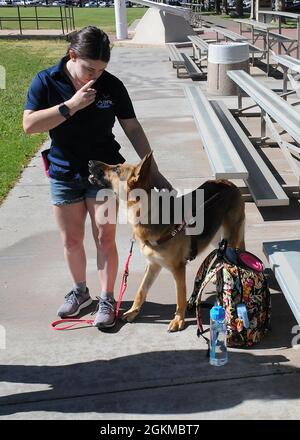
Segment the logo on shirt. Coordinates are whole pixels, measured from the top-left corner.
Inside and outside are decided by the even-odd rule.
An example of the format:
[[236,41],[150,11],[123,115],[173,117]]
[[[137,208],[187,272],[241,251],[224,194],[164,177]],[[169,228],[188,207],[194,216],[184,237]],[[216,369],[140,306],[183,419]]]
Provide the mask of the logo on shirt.
[[100,98],[96,103],[96,107],[101,109],[105,109],[110,108],[113,106],[113,101],[111,100],[109,95],[104,95],[100,97]]

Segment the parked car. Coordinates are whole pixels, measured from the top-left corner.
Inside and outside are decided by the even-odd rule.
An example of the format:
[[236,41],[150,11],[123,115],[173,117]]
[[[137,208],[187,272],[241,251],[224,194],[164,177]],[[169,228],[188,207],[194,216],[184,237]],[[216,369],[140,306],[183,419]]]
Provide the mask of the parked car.
[[293,4],[288,4],[286,7],[286,11],[292,12],[299,13],[300,9],[300,1],[294,1]]

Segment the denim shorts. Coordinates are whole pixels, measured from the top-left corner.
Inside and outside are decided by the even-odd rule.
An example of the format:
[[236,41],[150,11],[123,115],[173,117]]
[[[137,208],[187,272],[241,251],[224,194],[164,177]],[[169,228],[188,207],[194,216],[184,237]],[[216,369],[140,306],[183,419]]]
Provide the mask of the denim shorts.
[[96,198],[98,192],[101,188],[97,186],[93,185],[88,181],[88,177],[75,177],[77,178],[70,181],[66,181],[49,178],[50,182],[51,200],[51,204],[58,206],[71,204],[80,202],[88,198]]

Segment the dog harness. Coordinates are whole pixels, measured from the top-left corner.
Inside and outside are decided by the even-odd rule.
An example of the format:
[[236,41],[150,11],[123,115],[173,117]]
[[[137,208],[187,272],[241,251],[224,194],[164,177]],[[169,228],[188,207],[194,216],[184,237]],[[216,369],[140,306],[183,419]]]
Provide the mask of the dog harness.
[[[183,224],[178,225],[165,236],[155,241],[156,240],[147,240],[146,239],[145,244],[151,247],[155,247],[160,245],[168,241],[176,236],[181,232],[184,231],[187,226],[192,227],[195,223],[189,224],[187,225],[186,222],[181,223]],[[189,256],[187,257],[187,261],[191,261],[195,259],[197,255],[197,236],[195,235],[191,235],[191,242]]]
[[[187,226],[192,227],[195,225],[195,221],[187,224],[184,220],[180,225],[175,226],[173,230],[172,230],[165,236],[157,240],[145,240],[145,244],[151,247],[155,247],[165,243],[176,236],[181,232],[184,231]],[[197,255],[198,251],[197,239],[200,235],[190,235],[191,239],[190,247],[190,251],[186,261],[191,261],[195,259]],[[203,203],[203,207],[207,207],[208,205],[212,205],[220,200],[221,192],[215,194],[209,198]]]

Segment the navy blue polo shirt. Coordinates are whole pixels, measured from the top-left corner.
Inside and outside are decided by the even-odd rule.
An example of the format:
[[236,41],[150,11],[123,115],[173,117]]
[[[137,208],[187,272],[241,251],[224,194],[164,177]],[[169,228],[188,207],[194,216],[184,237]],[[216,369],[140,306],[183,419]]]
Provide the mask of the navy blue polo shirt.
[[[131,100],[123,83],[116,77],[105,70],[92,87],[97,90],[95,102],[85,108],[78,111],[68,119],[49,131],[51,142],[51,148],[48,158],[51,163],[49,172],[51,177],[64,180],[72,179],[76,173],[84,176],[88,175],[88,163],[89,159],[100,160],[109,164],[123,163],[124,159],[119,152],[120,146],[116,141],[112,131],[116,117],[122,119],[136,118]],[[72,83],[64,71],[64,65],[70,57],[64,56],[59,63],[38,73],[34,78],[29,89],[25,109],[35,111],[52,107],[70,99],[76,92]]]

